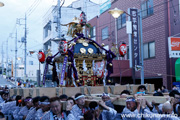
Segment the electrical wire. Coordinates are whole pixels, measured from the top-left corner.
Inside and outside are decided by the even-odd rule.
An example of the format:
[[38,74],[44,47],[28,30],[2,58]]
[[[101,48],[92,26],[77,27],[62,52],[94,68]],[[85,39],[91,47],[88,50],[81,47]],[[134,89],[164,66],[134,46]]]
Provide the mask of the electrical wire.
[[64,5],[65,1],[66,0],[63,0],[63,2],[61,6],[59,7],[62,7]]
[[[153,6],[153,9],[158,6],[162,5],[168,2],[170,1],[168,1],[163,3],[162,3],[155,6]],[[98,27],[101,27],[107,25],[107,22],[106,24],[104,24]],[[160,11],[160,10],[155,12],[153,13],[156,13]],[[108,24],[111,24],[113,21],[109,23]],[[86,7],[90,7],[92,6],[88,6]],[[168,8],[164,9],[164,10],[168,10],[166,9]],[[100,37],[102,36],[98,36],[96,37]],[[178,5],[179,5],[179,4],[178,3]],[[174,7],[174,6],[173,5],[173,7]],[[171,8],[172,8],[172,7],[171,6]],[[162,11],[163,10],[161,10],[161,11]]]
[[34,2],[25,13],[27,14],[27,17],[31,15],[29,14],[32,14],[37,7],[41,1],[42,0],[35,0]]
[[[112,20],[112,22],[104,24],[100,26],[97,27],[99,27],[106,26],[104,25],[111,24],[113,22]],[[165,2],[161,4],[157,5],[152,8],[154,8],[163,4],[167,3],[169,1]],[[100,36],[95,36],[98,37],[102,37]],[[110,34],[109,36],[111,36]],[[173,5],[173,7],[174,7],[174,6]]]
[[31,5],[26,11],[26,13],[32,10],[35,5],[40,1],[38,0],[34,0],[34,1]]

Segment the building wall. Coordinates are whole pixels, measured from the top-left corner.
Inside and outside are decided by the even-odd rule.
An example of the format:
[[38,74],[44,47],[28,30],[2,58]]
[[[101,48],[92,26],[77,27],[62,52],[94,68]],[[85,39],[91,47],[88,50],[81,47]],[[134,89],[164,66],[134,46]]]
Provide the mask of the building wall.
[[[168,8],[169,11],[167,11],[167,13],[170,12],[169,13],[167,17],[169,18],[168,25],[170,29],[168,29],[168,34],[167,34],[168,36],[167,37],[173,36],[174,37],[180,37],[180,18],[179,20],[180,14],[180,0],[172,0],[174,1],[169,1],[169,7],[168,5],[169,10]],[[169,61],[169,74],[172,75],[172,79],[175,83],[176,80],[175,75],[175,63],[177,59],[178,58],[171,58]]]
[[[167,0],[161,0],[163,1],[157,0],[153,0],[153,6],[154,6],[153,10],[153,14],[148,17],[144,18],[143,18],[142,22],[143,32],[143,43],[147,43],[150,42],[155,41],[155,57],[153,58],[148,59],[144,59],[144,71],[145,79],[147,79],[151,78],[153,82],[153,78],[162,78],[163,80],[163,85],[168,86],[169,89],[171,86],[171,78],[167,76],[171,75],[170,70],[168,47],[167,39],[169,34],[168,17],[166,16],[168,16],[167,12],[168,8]],[[109,45],[109,49],[110,48],[112,47],[112,43],[115,43],[115,36],[114,32],[115,28],[115,19],[106,11],[100,15],[97,21],[97,39],[98,43],[105,43],[105,45]],[[127,12],[128,8],[132,8],[134,7],[140,9],[141,9],[141,1],[137,0],[126,0],[122,0],[118,1],[114,1],[110,9],[112,9],[116,7]],[[118,43],[121,43],[123,40],[128,46],[128,36],[126,33],[126,27],[124,27],[118,30]],[[109,29],[109,36],[106,40],[102,40],[101,30],[108,25]],[[136,78],[140,79],[140,72],[136,72]],[[90,21],[91,23],[95,22],[95,18],[94,21]],[[126,14],[126,19],[127,21],[128,17]],[[177,28],[172,28],[175,29]]]
[[[73,21],[74,17],[75,17],[79,18],[80,14],[83,11],[81,10],[85,10],[87,15],[87,20],[91,19],[99,14],[99,5],[92,2],[88,0],[79,0],[72,3],[72,4],[66,7],[62,7],[61,10],[61,24],[67,24]],[[57,24],[56,20],[57,16],[57,8],[54,6],[52,6],[52,8],[48,10],[45,16],[44,17],[44,33],[43,33],[45,36],[45,26],[48,24],[50,24],[51,29],[48,32],[48,36],[44,37],[43,36],[44,49],[46,50],[50,48],[51,48],[52,54],[56,54],[58,50],[58,44],[50,40],[56,39],[58,35],[57,30]],[[68,30],[68,26],[61,26],[61,35],[63,35],[64,34],[66,39],[69,40],[70,40],[73,38],[67,35]],[[80,8],[81,6],[81,9],[77,9]]]
[[[95,32],[96,35],[95,36],[91,36],[91,38],[95,37],[95,41],[97,41],[99,36],[98,35],[97,28],[98,24],[97,19],[98,21],[98,16],[95,17],[88,21],[88,23],[90,23],[92,27],[96,27]],[[90,34],[90,29],[87,29],[86,32],[86,36],[88,36],[87,33],[89,34]],[[88,31],[89,32],[87,32],[87,31]]]
[[89,0],[78,0],[76,1],[75,1],[70,5],[68,7],[76,8],[80,8],[80,10],[85,12],[87,16],[87,20],[89,20],[93,18],[97,15],[99,15],[100,10],[99,12],[100,7],[99,4],[97,4],[93,2],[92,2]]
[[[37,70],[39,70],[39,62],[37,57],[37,53],[32,54],[31,56],[27,56],[26,71],[26,75],[27,75],[26,79],[30,79],[34,81],[37,81]],[[22,57],[20,60],[17,60],[17,72],[16,74],[17,78],[25,80],[24,79],[24,62]],[[40,64],[41,75],[42,75],[44,71],[43,68],[43,64]],[[15,77],[15,66],[14,64],[14,68],[13,72],[14,70],[13,74],[14,74],[13,76]],[[30,61],[33,61],[33,64],[30,64]]]
[[[164,2],[165,1],[153,0],[153,4],[154,8],[153,7],[154,12],[153,15],[150,16],[143,19],[142,23],[143,33],[143,43],[149,43],[147,42],[155,41],[155,58],[147,59],[144,60],[144,74],[145,78],[158,77],[162,77],[163,79],[163,84],[167,86],[168,85],[167,80],[167,69],[166,64],[167,66],[167,61],[166,59],[168,54],[167,53],[167,44],[166,40],[167,40],[166,34],[166,30],[168,29],[166,25],[167,21],[166,16],[167,15],[165,10],[163,9],[167,9],[166,6],[166,4],[163,4]],[[123,0],[122,0],[118,7],[124,9],[122,10],[127,10],[132,5],[129,5],[127,1]],[[141,3],[136,0],[134,4],[133,3],[133,7],[140,9],[140,5]],[[115,3],[111,6],[113,7],[117,7],[116,5],[118,5]],[[164,76],[158,76],[157,73],[160,73]],[[118,33],[121,34],[122,34],[122,30],[119,30]],[[138,73],[136,73],[136,77],[140,77]],[[118,39],[123,39],[123,37],[122,37]],[[125,28],[123,28],[124,30],[125,32]],[[119,35],[121,36],[125,35],[123,34],[124,35]]]

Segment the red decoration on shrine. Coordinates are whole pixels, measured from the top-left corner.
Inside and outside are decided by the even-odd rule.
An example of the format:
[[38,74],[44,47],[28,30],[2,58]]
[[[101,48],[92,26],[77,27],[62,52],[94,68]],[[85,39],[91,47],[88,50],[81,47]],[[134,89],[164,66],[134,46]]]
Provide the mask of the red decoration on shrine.
[[62,38],[64,39],[61,39],[60,43],[59,41],[59,48],[58,49],[61,55],[62,53],[62,55],[65,54],[67,51],[67,43],[66,39]]
[[38,56],[39,62],[43,63],[45,60],[45,54],[41,51],[39,51]]
[[119,47],[119,53],[123,58],[124,56],[127,52],[127,47],[125,43],[122,43]]
[[103,70],[98,70],[97,73],[97,77],[99,78],[103,78],[104,74]]
[[86,18],[86,14],[83,12],[81,12],[80,17],[80,23],[82,26],[86,25],[86,21],[87,23]]

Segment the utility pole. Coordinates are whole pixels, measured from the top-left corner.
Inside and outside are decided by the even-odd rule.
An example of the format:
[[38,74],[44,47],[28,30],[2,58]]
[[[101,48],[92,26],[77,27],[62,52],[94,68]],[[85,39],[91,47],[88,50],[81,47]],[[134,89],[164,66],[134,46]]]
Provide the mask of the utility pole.
[[57,20],[58,33],[57,37],[60,38],[61,36],[61,5],[60,7],[61,1],[59,0],[58,1],[58,2],[57,15],[58,13],[57,17],[58,15]]
[[15,85],[17,81],[17,30],[16,28],[15,41]]
[[[83,12],[84,12],[86,16],[86,21],[88,19],[87,14],[88,16],[87,11],[87,2],[86,4],[87,0],[83,0]],[[85,30],[84,28],[83,30],[83,34],[86,35]],[[88,36],[89,35],[85,36],[88,37]]]
[[141,44],[141,84],[144,84],[144,54],[143,43],[143,39],[142,26],[142,11],[140,11],[139,19],[140,23],[139,26],[140,24],[140,32],[141,42],[140,40]]
[[25,16],[25,30],[24,41],[25,49],[24,62],[24,76],[26,80],[26,55],[27,51],[26,47],[27,41],[27,30],[26,25],[27,27],[26,23],[27,25],[26,21],[27,23],[26,19],[27,21],[26,17],[26,13]]
[[4,69],[3,60],[3,41],[2,44],[2,64],[1,62],[2,66],[2,78],[3,76]]
[[[17,19],[17,24],[21,25],[25,25],[25,31],[23,39],[22,43],[23,41],[24,43],[24,48],[25,46],[24,53],[25,51],[24,56],[24,81],[26,78],[26,58],[27,48],[27,44],[26,46],[27,42],[27,21],[26,12],[25,14],[25,18],[23,18]],[[25,20],[25,24],[21,24],[20,21],[21,19]]]
[[8,71],[9,66],[8,68],[8,40],[7,38],[6,45],[7,43],[6,48],[6,78],[10,77],[9,76]]

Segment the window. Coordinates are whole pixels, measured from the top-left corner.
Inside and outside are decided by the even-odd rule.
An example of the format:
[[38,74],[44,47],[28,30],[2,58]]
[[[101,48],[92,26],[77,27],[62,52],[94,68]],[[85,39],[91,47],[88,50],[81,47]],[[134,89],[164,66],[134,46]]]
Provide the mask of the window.
[[95,39],[96,35],[96,27],[94,26],[90,29],[91,33],[90,31],[91,35],[91,40],[92,38],[95,42],[96,41],[96,37]]
[[89,35],[89,31],[87,29],[86,33],[88,37]]
[[119,18],[118,16],[117,23],[117,28],[119,29],[125,26],[126,24],[126,14],[124,12]]
[[97,36],[96,35],[96,27],[94,25],[93,30],[93,37]]
[[144,50],[144,59],[152,58],[155,57],[155,42],[151,42],[144,44],[144,48],[143,46]]
[[102,29],[102,40],[109,38],[108,37],[108,27],[106,27]]
[[81,10],[81,7],[79,7],[75,9]]
[[155,57],[155,42],[151,42],[150,44],[149,42],[149,57],[152,58],[150,57]]
[[95,32],[97,31],[95,30],[96,28],[94,25],[90,30],[91,37],[93,37],[97,34]]
[[146,1],[142,2],[141,7],[142,12],[142,16],[143,18],[149,16],[153,14],[153,0],[144,0]]
[[147,59],[148,57],[148,43],[144,44],[144,48],[143,46],[144,52],[144,59]]

